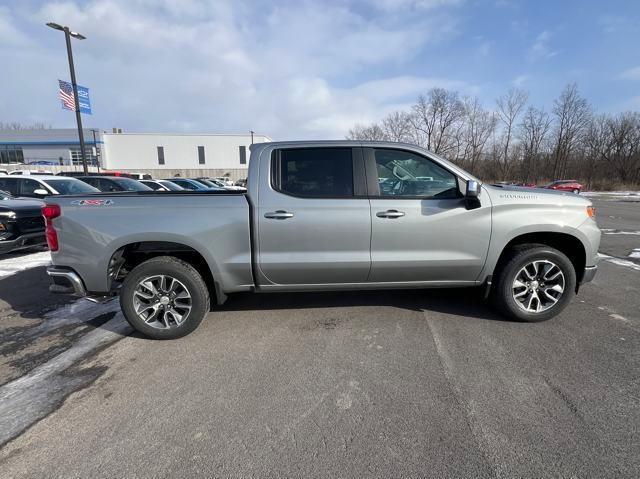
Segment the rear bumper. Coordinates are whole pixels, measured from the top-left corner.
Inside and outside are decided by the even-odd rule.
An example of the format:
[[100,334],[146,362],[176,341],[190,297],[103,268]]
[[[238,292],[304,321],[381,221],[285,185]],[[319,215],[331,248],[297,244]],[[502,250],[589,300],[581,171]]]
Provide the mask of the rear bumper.
[[24,234],[15,239],[6,241],[0,241],[0,253],[5,253],[35,246],[46,245],[46,238],[43,232],[39,232],[37,233]]
[[598,267],[596,266],[591,266],[589,267],[585,267],[583,275],[580,284],[583,284],[592,281],[596,274]]
[[65,294],[70,294],[81,297],[88,296],[83,282],[79,275],[71,269],[53,266],[47,267],[47,273],[50,277],[52,282],[49,287],[50,292]]

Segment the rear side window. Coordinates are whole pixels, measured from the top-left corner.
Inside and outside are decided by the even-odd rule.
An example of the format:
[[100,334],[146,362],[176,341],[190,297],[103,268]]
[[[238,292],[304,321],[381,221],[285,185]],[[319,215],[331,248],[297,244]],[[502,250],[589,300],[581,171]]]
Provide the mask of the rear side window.
[[273,173],[272,180],[274,188],[283,193],[298,197],[323,198],[354,196],[352,148],[305,148],[303,149],[287,149],[275,151],[272,166]]

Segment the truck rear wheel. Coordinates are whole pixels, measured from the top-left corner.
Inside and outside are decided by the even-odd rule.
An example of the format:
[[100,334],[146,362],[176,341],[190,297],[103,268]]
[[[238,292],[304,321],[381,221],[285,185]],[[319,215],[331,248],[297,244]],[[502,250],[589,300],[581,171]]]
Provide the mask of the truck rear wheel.
[[127,320],[136,330],[153,339],[175,339],[186,335],[195,330],[209,310],[210,303],[208,290],[205,281],[193,266],[177,258],[169,256],[162,256],[153,258],[138,265],[125,277],[120,295],[120,302],[122,310]]
[[538,244],[516,246],[511,250],[506,260],[499,268],[492,299],[497,308],[505,315],[522,321],[533,322],[543,321],[552,318],[563,310],[575,295],[576,275],[574,267],[570,260],[562,252],[549,246]]

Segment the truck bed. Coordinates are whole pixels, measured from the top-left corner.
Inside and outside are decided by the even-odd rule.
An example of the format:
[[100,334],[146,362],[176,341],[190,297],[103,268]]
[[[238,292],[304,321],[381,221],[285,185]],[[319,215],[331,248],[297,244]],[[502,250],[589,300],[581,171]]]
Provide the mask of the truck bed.
[[82,278],[88,292],[107,293],[111,285],[107,273],[110,261],[116,251],[128,245],[143,242],[169,242],[188,246],[201,255],[226,291],[241,291],[252,287],[249,204],[243,191],[200,192],[121,192],[48,197],[47,203],[60,205],[62,215],[54,220],[60,246],[58,252],[52,252],[52,264],[73,268]]

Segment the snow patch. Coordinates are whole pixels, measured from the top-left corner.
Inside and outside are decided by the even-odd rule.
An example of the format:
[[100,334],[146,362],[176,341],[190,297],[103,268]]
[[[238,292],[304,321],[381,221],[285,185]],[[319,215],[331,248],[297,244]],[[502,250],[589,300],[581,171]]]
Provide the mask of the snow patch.
[[640,199],[640,191],[585,191],[580,193],[581,195],[589,197],[609,196],[624,197],[635,197]]
[[640,259],[640,248],[636,248],[627,256],[631,258],[636,258]]
[[0,259],[0,279],[4,278],[25,270],[37,267],[50,265],[51,261],[51,255],[49,251],[41,252],[24,255],[12,255],[5,259]]
[[635,270],[636,271],[640,271],[640,265],[631,261],[617,258],[607,255],[599,253],[599,257],[603,260],[608,262],[614,264]]
[[612,229],[601,229],[601,232],[606,235],[635,235],[640,236],[640,231],[627,231]]

